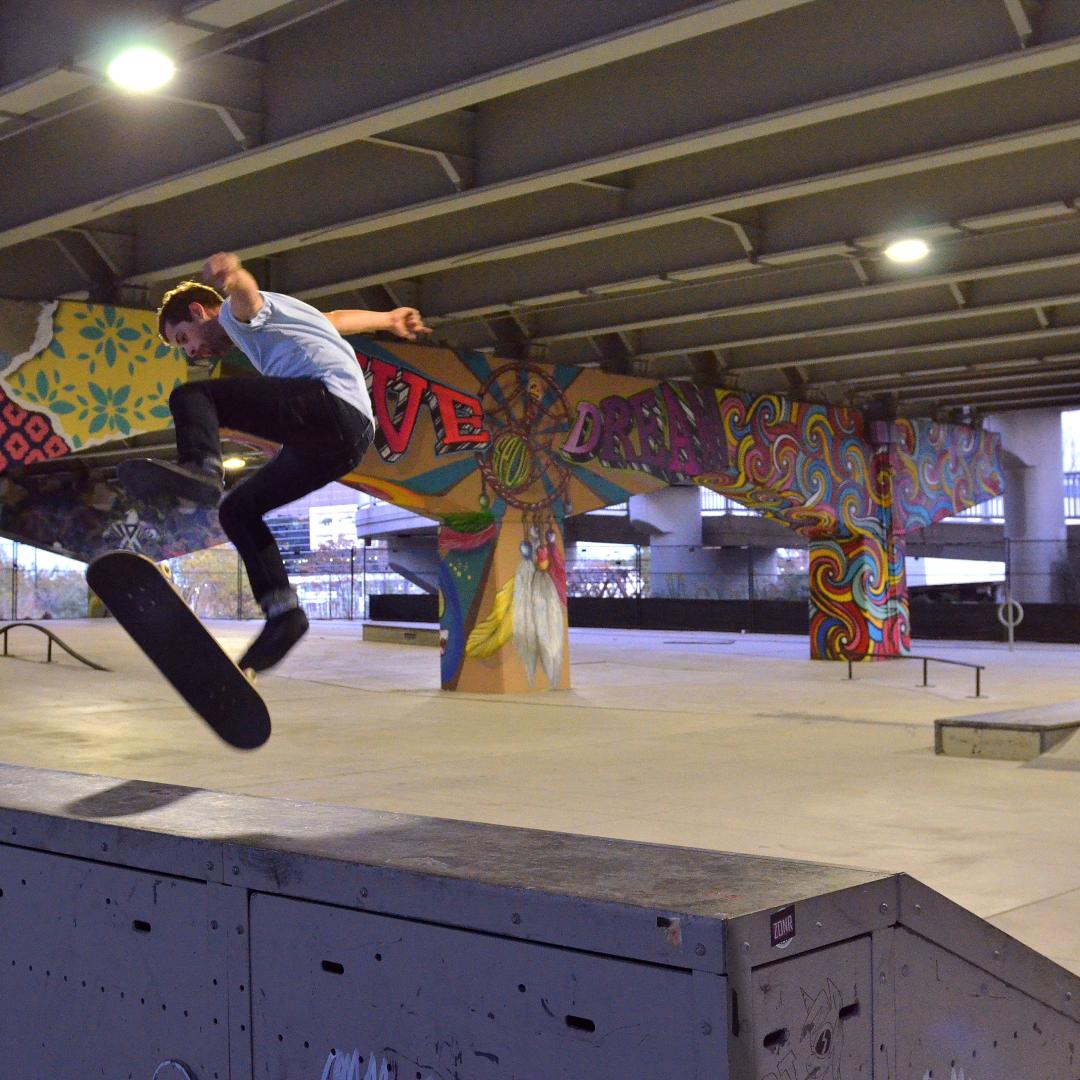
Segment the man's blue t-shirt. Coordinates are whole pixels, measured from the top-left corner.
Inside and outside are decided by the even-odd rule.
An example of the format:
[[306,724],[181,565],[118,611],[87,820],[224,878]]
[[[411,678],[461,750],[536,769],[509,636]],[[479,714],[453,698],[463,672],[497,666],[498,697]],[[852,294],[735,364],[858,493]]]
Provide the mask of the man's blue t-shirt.
[[369,419],[373,418],[372,407],[363,374],[353,349],[320,311],[302,301],[283,294],[261,291],[262,307],[247,324],[236,319],[227,299],[220,310],[218,322],[260,373],[274,377],[316,379],[322,381],[331,393],[352,405]]

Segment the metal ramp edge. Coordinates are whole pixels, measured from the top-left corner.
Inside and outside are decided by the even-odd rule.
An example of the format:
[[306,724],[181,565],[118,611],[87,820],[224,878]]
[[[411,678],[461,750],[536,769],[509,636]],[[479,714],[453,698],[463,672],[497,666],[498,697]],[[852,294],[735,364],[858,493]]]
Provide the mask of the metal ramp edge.
[[1079,1080],[1080,979],[906,874],[402,815],[0,765],[0,946],[6,1061],[13,1075],[32,1077],[99,1070],[148,1079],[162,1061],[182,1061],[194,1079],[342,1075],[374,1054],[390,1075],[497,1080],[559,1076],[597,1080],[799,1080],[811,1074],[836,1080]]

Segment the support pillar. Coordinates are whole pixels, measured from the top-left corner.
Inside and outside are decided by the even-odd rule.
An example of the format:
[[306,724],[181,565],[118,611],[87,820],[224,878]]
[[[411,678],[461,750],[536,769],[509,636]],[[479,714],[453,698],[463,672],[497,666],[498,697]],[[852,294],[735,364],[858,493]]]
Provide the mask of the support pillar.
[[696,486],[670,486],[650,493],[633,496],[629,501],[629,515],[631,524],[652,534],[650,549],[651,597],[692,597],[703,595],[703,589],[714,590],[717,562],[713,552],[702,550],[701,490]]
[[439,574],[443,688],[482,693],[511,693],[570,688],[564,542],[562,525],[551,517],[531,517],[509,513],[497,521],[486,515],[462,515],[439,527]]
[[893,533],[886,541],[869,535],[813,540],[810,544],[810,650],[812,659],[879,659],[910,654],[910,624],[904,561],[904,540]]
[[988,418],[985,426],[1001,434],[1005,455],[1004,505],[1010,591],[1012,597],[1023,602],[1048,603],[1063,599],[1063,576],[1067,561],[1067,532],[1064,510],[1063,454],[1060,410],[1046,409],[997,414]]

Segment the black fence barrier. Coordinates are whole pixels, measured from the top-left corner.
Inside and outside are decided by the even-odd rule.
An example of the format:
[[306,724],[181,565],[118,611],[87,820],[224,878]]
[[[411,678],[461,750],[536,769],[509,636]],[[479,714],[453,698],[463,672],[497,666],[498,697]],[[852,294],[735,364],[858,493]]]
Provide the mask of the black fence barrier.
[[[599,598],[570,596],[568,600],[569,624],[574,627],[738,632],[807,633],[809,625],[807,603],[800,601],[721,601],[643,597]],[[376,622],[438,622],[438,604],[435,595],[371,595],[370,618]]]
[[[755,601],[633,597],[604,598],[568,597],[568,614],[571,627],[736,632],[806,634],[809,630],[809,607],[804,601]],[[936,603],[915,601],[910,606],[912,637],[924,639],[948,639],[1005,642],[1007,633],[997,617],[996,603]],[[1024,603],[1024,619],[1016,629],[1015,640],[1050,643],[1080,643],[1080,605]],[[435,594],[403,595],[371,595],[370,617],[373,621],[438,623],[438,602]]]
[[656,597],[606,598],[568,597],[568,613],[570,625],[576,627],[739,632],[774,633],[807,633],[809,628],[808,606],[805,601],[700,600]]
[[[910,605],[912,636],[918,638],[972,640],[1004,642],[1007,638],[1007,631],[997,618],[998,604],[992,603],[916,603]],[[1024,618],[1015,630],[1015,640],[1046,643],[1080,643],[1080,606],[1073,604],[1060,604],[1023,602]]]
[[369,599],[369,617],[372,621],[383,622],[410,622],[435,623],[439,622],[438,599],[435,594],[372,594]]

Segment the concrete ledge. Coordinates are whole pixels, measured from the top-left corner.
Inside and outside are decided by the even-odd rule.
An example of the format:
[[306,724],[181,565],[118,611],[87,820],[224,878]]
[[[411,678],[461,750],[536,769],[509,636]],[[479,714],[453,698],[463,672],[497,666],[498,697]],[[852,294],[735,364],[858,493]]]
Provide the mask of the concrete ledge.
[[440,629],[427,626],[367,622],[363,626],[362,640],[374,642],[435,646],[440,644]]
[[998,760],[1030,761],[1067,740],[1080,726],[1080,702],[1068,702],[1060,704],[1029,709],[1012,710],[935,720],[935,753],[949,756],[982,757]]

